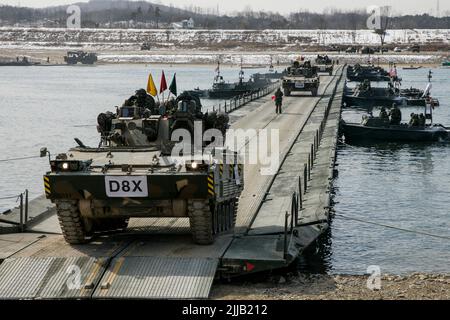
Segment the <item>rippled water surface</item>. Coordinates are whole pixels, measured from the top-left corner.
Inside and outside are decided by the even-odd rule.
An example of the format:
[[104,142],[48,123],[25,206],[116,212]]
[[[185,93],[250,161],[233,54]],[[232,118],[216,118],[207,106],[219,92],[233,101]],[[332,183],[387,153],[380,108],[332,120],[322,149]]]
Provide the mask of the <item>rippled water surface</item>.
[[[404,273],[420,271],[429,272],[450,272],[450,144],[445,143],[423,144],[365,144],[356,146],[342,145],[338,152],[339,175],[335,182],[336,191],[335,202],[336,215],[333,221],[331,230],[323,238],[317,252],[308,255],[309,260],[300,262],[310,264],[319,270],[341,273],[365,273],[370,265],[380,266],[381,272]],[[434,110],[434,121],[450,127],[450,69],[435,69],[432,94],[441,101],[441,106]],[[425,88],[428,69],[401,71],[403,79],[403,87],[413,86],[419,88]],[[343,115],[345,121],[359,122],[364,111],[345,110]],[[374,223],[427,233],[444,237],[439,238],[373,225],[366,222]],[[422,113],[422,108],[402,108],[403,120],[408,121],[411,112]],[[344,219],[342,215],[364,221],[359,221]],[[378,115],[379,109],[375,107],[373,114]]]

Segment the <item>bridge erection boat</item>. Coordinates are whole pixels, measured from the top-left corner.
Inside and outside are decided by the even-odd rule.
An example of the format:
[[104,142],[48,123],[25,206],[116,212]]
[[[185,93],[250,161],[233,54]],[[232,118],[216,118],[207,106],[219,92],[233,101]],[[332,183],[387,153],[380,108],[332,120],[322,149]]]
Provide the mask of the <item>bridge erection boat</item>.
[[392,125],[386,120],[376,117],[370,117],[363,119],[361,124],[341,122],[341,131],[345,138],[345,142],[361,141],[365,141],[369,140],[391,142],[417,142],[438,141],[448,139],[449,135],[449,129],[437,124],[418,127],[410,126],[406,124]]

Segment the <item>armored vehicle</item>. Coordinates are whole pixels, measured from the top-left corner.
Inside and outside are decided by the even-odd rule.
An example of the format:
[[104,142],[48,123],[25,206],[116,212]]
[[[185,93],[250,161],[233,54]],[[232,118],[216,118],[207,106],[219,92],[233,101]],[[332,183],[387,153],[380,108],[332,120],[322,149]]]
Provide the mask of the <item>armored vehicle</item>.
[[317,96],[320,83],[320,78],[318,75],[316,66],[312,66],[310,61],[307,61],[302,64],[301,65],[299,61],[295,61],[292,66],[287,69],[287,75],[282,78],[282,84],[284,91],[284,96],[290,96],[292,92],[311,92],[312,96]]
[[315,64],[318,69],[318,72],[323,73],[327,73],[331,76],[333,73],[334,68],[334,64],[332,60],[327,56],[329,55],[321,56],[323,55],[318,55],[315,61]]
[[357,65],[347,67],[347,77],[349,81],[354,81],[361,82],[367,80],[376,82],[387,81],[391,81],[391,77],[387,71],[380,67],[377,67],[373,65],[365,65],[355,64]]
[[94,64],[98,59],[96,54],[94,53],[89,53],[82,51],[69,51],[65,57],[64,56],[64,61],[69,65],[75,65],[79,63],[84,64]]
[[[200,99],[184,93],[175,100],[169,101],[160,107],[142,88],[114,112],[103,113],[98,116],[99,146],[94,148],[86,146],[76,138],[78,146],[50,160],[51,170],[44,177],[46,195],[55,205],[65,240],[72,245],[88,242],[98,232],[124,230],[130,218],[164,217],[189,218],[192,235],[195,243],[205,245],[213,243],[216,235],[232,230],[235,225],[239,197],[244,187],[243,166],[238,160],[238,155],[219,144],[215,146],[211,143],[201,142],[192,146],[192,141],[203,137],[211,128],[223,135],[228,127],[229,117],[224,114],[202,114]],[[44,147],[40,156],[50,155]]]

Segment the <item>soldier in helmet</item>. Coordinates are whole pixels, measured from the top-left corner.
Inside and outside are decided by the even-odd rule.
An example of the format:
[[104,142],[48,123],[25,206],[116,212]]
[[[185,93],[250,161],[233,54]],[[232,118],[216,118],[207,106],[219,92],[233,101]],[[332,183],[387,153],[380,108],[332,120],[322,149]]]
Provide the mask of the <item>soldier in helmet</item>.
[[275,93],[275,98],[276,112],[277,114],[281,114],[282,112],[282,107],[283,97],[283,93],[279,87],[278,89]]
[[391,119],[390,122],[391,125],[400,125],[402,117],[401,111],[400,110],[396,104],[394,102],[392,110],[390,111],[390,115]]
[[388,120],[389,122],[389,116],[387,112],[385,107],[382,107],[380,111],[380,118],[384,120]]
[[143,110],[147,109],[151,110],[152,114],[155,114],[155,102],[153,98],[148,94],[147,93],[145,89],[140,89],[138,90],[137,90],[135,95],[136,99],[135,104],[139,109],[139,113],[140,115],[145,111]]
[[422,112],[419,116],[419,124],[421,127],[425,127],[426,123],[426,119],[423,113]]

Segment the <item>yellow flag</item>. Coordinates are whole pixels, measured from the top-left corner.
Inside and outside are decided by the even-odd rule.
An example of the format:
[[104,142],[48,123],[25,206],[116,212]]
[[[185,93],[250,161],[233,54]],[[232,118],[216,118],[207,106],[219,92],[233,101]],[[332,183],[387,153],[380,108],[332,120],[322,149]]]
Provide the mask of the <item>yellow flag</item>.
[[147,93],[151,95],[152,96],[156,96],[157,94],[157,90],[151,74],[149,74],[147,89]]

